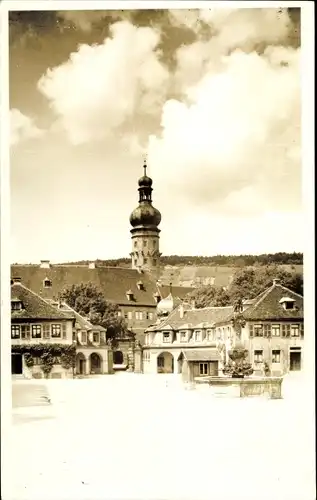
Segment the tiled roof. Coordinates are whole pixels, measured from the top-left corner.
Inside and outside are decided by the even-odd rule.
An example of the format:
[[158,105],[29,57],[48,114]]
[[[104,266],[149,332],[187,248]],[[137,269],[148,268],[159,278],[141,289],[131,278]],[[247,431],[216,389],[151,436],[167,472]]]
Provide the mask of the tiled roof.
[[[275,283],[270,287],[259,295],[251,306],[247,307],[243,314],[244,314],[245,319],[252,320],[264,320],[303,319],[304,315],[303,306],[303,297],[296,293],[277,283]],[[285,309],[280,302],[280,300],[285,297],[295,300],[295,309]]]
[[[102,332],[106,332],[106,329],[100,325],[93,325],[89,320],[89,319],[84,317],[77,312],[73,309],[67,304],[63,302],[62,303],[60,307],[61,310],[67,312],[71,312],[74,316],[76,321],[75,323],[75,327],[79,329],[87,330],[88,331],[93,330]],[[47,302],[51,303],[54,307],[58,306],[58,302],[53,300],[47,299]]]
[[[206,327],[224,322],[230,317],[233,311],[233,306],[219,307],[210,307],[198,309],[187,306],[185,304],[181,304],[167,317],[160,323],[155,325],[150,329],[155,331],[163,329],[168,325],[175,329],[179,329],[186,324],[190,328],[201,328],[203,323]],[[183,308],[183,316],[180,314]]]
[[189,361],[216,361],[220,360],[220,355],[218,350],[214,348],[215,349],[194,349],[186,350],[182,351],[186,360]]
[[70,319],[74,319],[74,314],[71,312],[62,311],[50,304],[38,295],[20,283],[14,283],[11,287],[11,296],[21,301],[23,307],[22,310],[13,310],[11,313],[11,320],[24,319],[42,319],[53,320],[62,319],[66,320]]
[[183,299],[186,295],[194,290],[194,287],[170,286],[159,285],[158,288],[161,298],[163,299],[165,298],[171,293],[174,298],[176,298]]
[[[134,269],[114,267],[98,267],[91,269],[86,266],[64,265],[51,265],[50,268],[42,268],[38,265],[11,265],[11,278],[19,277],[24,285],[39,294],[44,298],[58,298],[58,294],[67,286],[83,283],[92,283],[102,290],[106,299],[120,305],[132,305],[156,306],[154,295],[157,290],[156,282],[146,273],[140,273]],[[130,288],[133,293],[133,300],[128,300],[126,293]],[[44,279],[51,280],[52,287],[44,287]],[[137,283],[141,280],[143,283],[143,289],[139,290]]]

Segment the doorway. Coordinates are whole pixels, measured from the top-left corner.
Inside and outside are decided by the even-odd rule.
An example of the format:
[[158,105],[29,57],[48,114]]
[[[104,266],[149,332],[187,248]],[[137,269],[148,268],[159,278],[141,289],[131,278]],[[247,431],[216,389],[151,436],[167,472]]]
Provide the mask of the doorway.
[[11,354],[11,373],[15,375],[19,375],[23,374],[23,365],[22,354],[18,354],[14,353],[15,354]]
[[301,352],[299,351],[290,351],[290,371],[300,371],[301,369]]

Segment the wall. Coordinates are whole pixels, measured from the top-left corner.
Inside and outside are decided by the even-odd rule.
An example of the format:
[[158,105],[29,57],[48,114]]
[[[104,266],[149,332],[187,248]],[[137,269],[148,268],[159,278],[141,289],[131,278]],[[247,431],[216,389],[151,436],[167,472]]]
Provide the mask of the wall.
[[[20,327],[26,325],[30,325],[30,339],[14,339],[11,338],[11,345],[36,344],[48,343],[53,344],[72,344],[73,340],[73,321],[69,320],[65,322],[60,320],[52,321],[43,320],[21,321],[14,320],[10,325],[19,325]],[[50,336],[50,338],[43,338],[43,329],[44,325],[51,327],[51,325],[61,324],[66,323],[66,338],[61,337],[59,338],[55,338]],[[32,338],[32,325],[38,325],[42,325],[42,337],[37,339],[38,338]]]

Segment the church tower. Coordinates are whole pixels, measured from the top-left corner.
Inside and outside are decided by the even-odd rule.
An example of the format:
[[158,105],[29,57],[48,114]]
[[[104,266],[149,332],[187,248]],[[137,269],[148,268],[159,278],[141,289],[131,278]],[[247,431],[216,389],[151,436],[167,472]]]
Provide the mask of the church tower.
[[160,265],[159,236],[160,230],[158,227],[161,221],[161,214],[152,204],[152,179],[146,175],[147,164],[145,163],[143,167],[144,171],[144,175],[138,180],[139,202],[138,207],[134,209],[130,216],[130,223],[132,227],[131,231],[132,239],[132,250],[130,254],[132,259],[132,268],[157,273]]

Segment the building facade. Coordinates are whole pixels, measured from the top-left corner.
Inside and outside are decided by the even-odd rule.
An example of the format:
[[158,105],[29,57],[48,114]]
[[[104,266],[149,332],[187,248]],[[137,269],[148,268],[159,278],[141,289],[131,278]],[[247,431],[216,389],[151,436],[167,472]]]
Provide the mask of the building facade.
[[177,305],[171,294],[158,305],[158,320],[156,324],[146,330],[145,335],[145,343],[143,347],[143,373],[183,373],[185,367],[184,363],[197,363],[197,376],[218,375],[226,361],[226,353],[233,340],[233,329],[230,323],[226,325],[227,319],[233,311],[232,307],[212,307],[197,309],[191,305],[183,302]]
[[249,359],[256,373],[263,373],[266,363],[272,375],[278,375],[303,369],[304,360],[304,320],[303,297],[285,287],[276,279],[270,287],[252,301],[248,301],[243,312],[246,323],[242,331],[242,340],[249,352]]
[[73,338],[74,315],[68,311],[61,311],[51,305],[32,291],[28,289],[19,282],[14,282],[11,288],[11,370],[13,375],[19,375],[29,378],[63,378],[72,377],[74,373],[68,362],[71,351],[74,347]]
[[66,313],[71,313],[75,319],[73,327],[73,340],[76,344],[76,361],[74,375],[81,376],[108,374],[113,373],[113,352],[111,346],[107,343],[106,336],[106,329],[99,325],[94,325],[86,318],[79,314],[64,302],[49,301],[53,306]]

